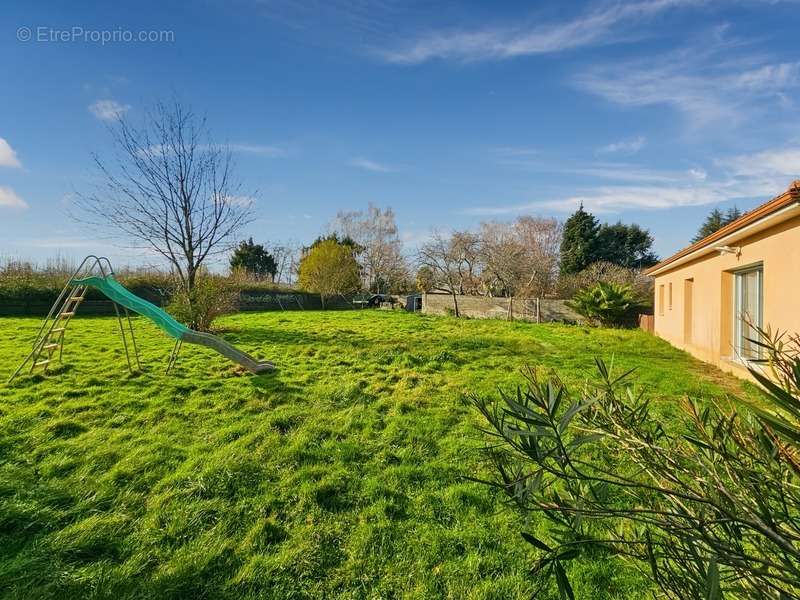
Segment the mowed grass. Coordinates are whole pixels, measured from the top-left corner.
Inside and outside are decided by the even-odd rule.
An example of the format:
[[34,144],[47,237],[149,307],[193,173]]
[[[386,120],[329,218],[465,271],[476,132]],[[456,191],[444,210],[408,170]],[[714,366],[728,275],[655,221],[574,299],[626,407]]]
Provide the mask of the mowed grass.
[[[593,373],[593,357],[614,358],[615,369],[639,368],[638,380],[649,387],[665,422],[674,421],[681,396],[718,398],[753,390],[642,332],[429,317],[380,311],[241,314],[220,320],[226,339],[278,365],[276,372],[253,377],[205,348],[185,344],[173,374],[163,375],[172,341],[143,318],[134,319],[145,372],[129,375],[115,318],[77,318],[70,324],[63,364],[45,375],[26,376],[0,388],[0,594],[14,598],[528,598],[534,588],[527,575],[537,553],[519,537],[520,519],[486,488],[463,477],[485,475],[478,451],[484,442],[469,396],[514,387],[525,364],[553,368],[574,388]],[[638,598],[646,593],[646,582],[631,569],[606,559],[577,561],[571,568],[578,598]],[[39,319],[0,318],[0,379],[5,380],[27,352]],[[542,524],[533,519],[526,529],[542,534]]]

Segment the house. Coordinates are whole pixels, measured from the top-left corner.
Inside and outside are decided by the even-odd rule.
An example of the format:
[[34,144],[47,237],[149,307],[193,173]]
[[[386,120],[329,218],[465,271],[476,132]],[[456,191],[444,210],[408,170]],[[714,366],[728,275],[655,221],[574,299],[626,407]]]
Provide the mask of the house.
[[785,192],[756,208],[714,233],[667,258],[645,272],[655,279],[654,333],[700,359],[740,376],[747,376],[747,361],[761,357],[761,348],[749,340],[756,336],[751,324],[800,334],[800,179]]

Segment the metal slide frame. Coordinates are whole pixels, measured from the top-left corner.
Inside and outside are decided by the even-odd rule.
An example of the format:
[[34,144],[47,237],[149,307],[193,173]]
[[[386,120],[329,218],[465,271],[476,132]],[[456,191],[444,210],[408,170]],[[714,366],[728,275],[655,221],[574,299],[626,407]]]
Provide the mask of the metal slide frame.
[[[45,318],[38,332],[30,352],[9,379],[8,383],[12,382],[22,371],[29,362],[31,374],[37,367],[42,367],[44,373],[53,360],[58,349],[58,363],[62,362],[64,340],[67,327],[89,289],[84,285],[74,285],[75,281],[99,272],[103,277],[114,274],[110,261],[104,256],[88,255],[73,272]],[[129,370],[133,373],[141,367],[132,321],[128,309],[112,301],[117,319]],[[127,337],[129,333],[136,366],[136,370],[132,361]],[[127,322],[127,333],[123,321],[123,313]],[[46,353],[46,358],[42,358]]]

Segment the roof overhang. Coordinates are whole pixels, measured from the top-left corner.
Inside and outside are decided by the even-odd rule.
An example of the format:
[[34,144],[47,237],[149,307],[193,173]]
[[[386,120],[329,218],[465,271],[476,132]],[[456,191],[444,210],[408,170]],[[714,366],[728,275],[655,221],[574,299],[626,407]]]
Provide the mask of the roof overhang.
[[698,243],[699,247],[692,251],[690,246],[687,253],[679,253],[672,258],[656,265],[644,273],[649,276],[655,277],[680,266],[712,253],[720,251],[720,247],[730,246],[739,241],[800,215],[800,198],[793,197],[789,203],[782,208],[761,217],[720,237],[709,236],[707,243],[703,244],[704,240]]

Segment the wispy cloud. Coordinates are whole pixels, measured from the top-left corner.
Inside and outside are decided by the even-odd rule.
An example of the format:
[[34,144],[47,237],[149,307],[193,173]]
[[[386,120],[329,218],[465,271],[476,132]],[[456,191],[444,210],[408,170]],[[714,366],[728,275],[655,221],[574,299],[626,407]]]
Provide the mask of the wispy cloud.
[[748,178],[800,178],[800,147],[789,147],[787,148],[772,149],[752,154],[738,156],[726,159],[720,159],[716,161],[718,165],[731,171],[734,176]]
[[648,209],[652,210],[711,204],[729,199],[722,191],[709,185],[696,185],[676,186],[651,185],[647,186],[599,186],[586,189],[582,192],[567,196],[509,205],[473,207],[465,210],[465,214],[484,216],[494,216],[548,211],[563,212],[572,212],[582,204],[587,210],[598,213],[614,213],[634,209]]
[[21,168],[22,165],[18,158],[16,153],[10,145],[4,138],[0,137],[0,167]]
[[256,201],[255,197],[244,195],[231,195],[226,197],[225,198],[225,203],[242,208],[249,208],[255,205]]
[[558,172],[569,172],[612,182],[608,185],[600,182],[577,187],[577,192],[563,195],[553,194],[530,201],[517,203],[478,206],[466,209],[463,213],[481,216],[491,216],[549,211],[570,212],[582,204],[589,210],[599,213],[611,213],[629,210],[660,210],[719,203],[732,200],[766,199],[783,191],[793,179],[800,177],[800,146],[764,150],[758,153],[734,156],[713,161],[716,173],[712,176],[701,166],[682,171],[662,171],[642,168],[631,165],[602,163],[563,169]]
[[[231,143],[212,146],[208,144],[197,144],[196,149],[200,151],[206,151],[212,148],[223,150],[227,149],[232,153],[250,154],[270,158],[275,158],[284,157],[289,155],[289,151],[279,146],[244,143]],[[138,152],[143,156],[159,156],[165,154],[172,154],[173,149],[167,146],[159,144],[154,144]]]
[[9,187],[0,186],[0,208],[24,209],[28,209],[28,204]]
[[522,152],[498,152],[495,148],[492,152],[496,157],[496,162],[501,165],[523,171],[549,175],[575,175],[585,178],[601,179],[618,183],[652,183],[667,184],[685,181],[688,177],[691,181],[705,178],[704,169],[694,168],[686,170],[671,170],[647,168],[629,161],[593,161],[586,163],[572,163],[537,152],[526,153]]
[[287,156],[288,153],[286,149],[275,145],[268,145],[244,143],[232,143],[227,145],[231,152],[257,155],[272,158],[277,158]]
[[88,110],[98,119],[104,121],[111,121],[119,118],[132,108],[127,104],[122,104],[114,100],[107,99],[105,100],[99,100],[88,106]]
[[771,109],[789,108],[791,102],[790,97],[800,86],[800,62],[777,62],[764,55],[736,53],[737,42],[718,39],[704,47],[694,46],[670,52],[661,56],[621,63],[595,64],[591,69],[577,75],[574,80],[575,85],[581,89],[616,104],[629,107],[670,106],[685,116],[696,126],[724,123],[728,126],[740,124]]
[[646,144],[646,139],[643,135],[636,138],[614,142],[598,148],[597,152],[603,154],[634,154],[640,151]]
[[506,59],[519,56],[554,53],[581,47],[611,43],[627,39],[626,26],[648,20],[670,9],[693,5],[704,4],[706,0],[643,0],[630,3],[613,3],[566,21],[528,26],[510,25],[468,30],[437,31],[428,33],[394,48],[376,50],[374,54],[388,62],[402,64],[418,64],[434,59],[455,60],[465,62]]
[[363,157],[355,157],[346,163],[350,166],[373,172],[384,173],[394,172],[398,170],[396,167],[377,162]]

